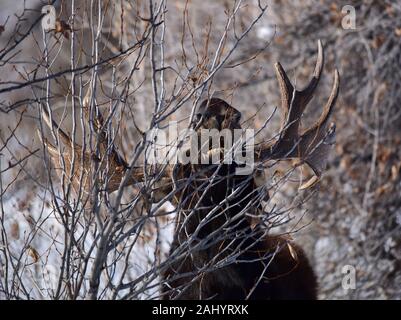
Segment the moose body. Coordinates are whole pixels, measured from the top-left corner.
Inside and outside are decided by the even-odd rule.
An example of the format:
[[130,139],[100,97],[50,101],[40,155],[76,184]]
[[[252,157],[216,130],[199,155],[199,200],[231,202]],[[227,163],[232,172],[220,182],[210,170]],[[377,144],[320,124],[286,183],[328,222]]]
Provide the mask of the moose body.
[[[292,253],[287,245],[288,240],[283,237],[276,236],[260,237],[252,225],[250,219],[243,216],[235,219],[252,201],[256,186],[252,176],[235,176],[235,164],[228,165],[224,164],[219,169],[212,166],[195,167],[188,165],[186,169],[188,176],[195,177],[199,172],[203,172],[199,180],[204,181],[217,170],[216,183],[212,183],[206,195],[200,202],[199,209],[193,209],[190,204],[199,201],[198,195],[203,194],[202,189],[195,183],[190,184],[188,189],[183,192],[182,198],[188,200],[188,209],[178,212],[175,235],[170,252],[170,257],[181,245],[188,246],[185,250],[188,254],[172,263],[162,276],[167,282],[163,287],[163,299],[196,299],[315,299],[317,295],[317,284],[315,275],[302,249],[295,245],[291,245]],[[193,235],[196,231],[197,235],[192,244],[188,242],[189,235]],[[240,190],[229,201],[225,200],[237,190]],[[224,261],[235,256],[234,263]],[[210,211],[217,207],[212,216],[208,216]],[[206,221],[203,227],[199,228],[202,221]],[[213,260],[219,261],[223,266],[219,267],[219,263]],[[205,189],[210,185],[206,182]],[[188,219],[186,213],[191,214]]]
[[[317,299],[317,284],[316,277],[303,250],[283,236],[273,236],[264,234],[265,228],[258,225],[254,228],[246,213],[256,206],[260,208],[259,188],[254,171],[251,175],[239,176],[235,174],[237,166],[235,162],[231,164],[203,165],[188,165],[181,170],[181,177],[192,180],[181,193],[174,239],[170,253],[171,262],[163,275],[163,299]],[[300,92],[294,87],[279,62],[275,66],[281,93],[283,112],[281,134],[277,141],[265,144],[256,149],[255,156],[260,159],[297,159],[300,164],[307,163],[316,175],[299,188],[309,188],[318,181],[322,172],[325,168],[330,145],[334,139],[335,129],[334,123],[326,132],[328,120],[335,104],[339,88],[339,76],[336,70],[332,92],[321,116],[317,123],[302,133],[299,133],[300,119],[318,84],[324,63],[323,49],[319,40],[318,47],[318,56],[313,76],[308,85]],[[199,107],[197,128],[224,130],[241,128],[240,121],[241,113],[222,100],[214,98],[204,101]]]

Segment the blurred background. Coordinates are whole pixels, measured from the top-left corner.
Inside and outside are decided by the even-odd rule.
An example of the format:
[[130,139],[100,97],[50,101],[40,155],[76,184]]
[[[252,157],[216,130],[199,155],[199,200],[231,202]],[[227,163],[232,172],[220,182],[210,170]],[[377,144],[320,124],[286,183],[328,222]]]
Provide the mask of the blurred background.
[[[322,180],[315,190],[299,194],[292,183],[284,185],[275,201],[282,205],[299,201],[284,229],[300,229],[292,237],[305,248],[318,276],[320,299],[401,299],[401,293],[401,72],[401,1],[331,1],[327,0],[303,1],[262,1],[269,6],[262,16],[257,1],[232,2],[219,0],[187,1],[169,0],[163,17],[164,29],[164,51],[155,53],[158,61],[164,61],[165,103],[174,109],[173,91],[179,86],[185,93],[209,76],[214,56],[224,38],[224,48],[220,58],[235,46],[235,50],[218,70],[199,97],[212,95],[223,98],[242,112],[250,127],[260,128],[272,113],[273,117],[260,136],[261,140],[271,137],[280,129],[280,113],[273,110],[280,105],[279,88],[274,75],[274,63],[279,60],[297,87],[303,87],[314,68],[318,38],[324,43],[326,63],[317,93],[304,114],[303,123],[308,125],[317,119],[330,93],[334,69],[338,68],[341,78],[340,94],[333,117],[337,127],[337,142]],[[39,123],[39,104],[46,100],[47,81],[36,81],[46,75],[43,52],[48,49],[47,71],[64,73],[51,80],[51,109],[64,128],[71,128],[71,72],[63,72],[71,67],[71,32],[75,32],[73,65],[76,69],[76,96],[83,97],[93,69],[87,68],[97,55],[101,61],[127,51],[147,28],[149,9],[147,1],[72,1],[50,1],[31,0],[23,2],[3,0],[0,5],[0,106],[2,234],[7,237],[13,256],[25,256],[26,267],[21,274],[32,287],[32,298],[50,298],[52,276],[57,278],[58,260],[50,257],[59,249],[56,238],[62,242],[62,232],[56,218],[52,217],[53,207],[47,184],[49,178],[43,158],[42,145],[36,134]],[[100,67],[101,89],[97,98],[101,111],[108,110],[108,98],[129,81],[130,87],[117,118],[122,119],[121,126],[115,134],[117,143],[126,159],[130,158],[143,130],[147,130],[154,109],[150,49],[144,45],[142,53],[137,50],[109,61]],[[55,6],[58,19],[72,27],[44,36],[41,26],[41,8],[50,3]],[[138,266],[132,273],[132,278],[147,264],[152,246],[145,238],[140,248],[134,252],[132,258]],[[197,94],[169,115],[168,120],[187,121]],[[355,271],[355,288],[346,288],[343,282],[348,270]],[[238,4],[238,11],[232,25],[227,29],[227,17]],[[8,281],[4,277],[5,262],[1,260],[2,287]],[[246,30],[255,21],[239,44],[236,37]],[[171,239],[171,226],[166,228],[166,243]],[[42,282],[47,283],[47,290],[33,288]],[[99,41],[99,52],[93,52],[93,41]],[[133,76],[128,76],[134,65],[138,66]],[[153,228],[146,233],[151,239]]]

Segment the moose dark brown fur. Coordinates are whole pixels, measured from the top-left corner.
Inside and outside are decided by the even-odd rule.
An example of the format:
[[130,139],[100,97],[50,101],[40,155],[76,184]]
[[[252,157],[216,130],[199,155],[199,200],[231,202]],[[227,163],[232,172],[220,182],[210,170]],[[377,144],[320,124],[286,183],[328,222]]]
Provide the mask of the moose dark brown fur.
[[[257,188],[254,179],[248,176],[235,176],[235,165],[222,165],[217,174],[217,182],[212,184],[197,209],[192,207],[203,194],[203,189],[210,185],[204,181],[215,173],[215,167],[208,166],[207,171],[193,166],[186,173],[188,177],[196,175],[196,182],[190,184],[182,194],[181,202],[183,206],[178,214],[175,235],[170,254],[173,262],[162,276],[166,281],[163,287],[164,299],[267,299],[315,299],[317,294],[317,284],[315,275],[302,249],[288,241],[286,237],[260,237],[264,230],[255,230],[248,219],[241,213],[255,197]],[[218,268],[217,261],[222,261],[226,258],[238,254],[234,263]],[[183,244],[185,257],[175,260],[173,255]],[[225,203],[207,220],[208,213],[221,204]],[[240,191],[231,200],[225,201],[238,187]],[[190,244],[188,238],[196,232],[196,239]],[[207,222],[199,229],[202,220]],[[195,245],[206,242],[198,248]],[[235,219],[238,214],[241,218]],[[216,260],[216,264],[210,262]]]

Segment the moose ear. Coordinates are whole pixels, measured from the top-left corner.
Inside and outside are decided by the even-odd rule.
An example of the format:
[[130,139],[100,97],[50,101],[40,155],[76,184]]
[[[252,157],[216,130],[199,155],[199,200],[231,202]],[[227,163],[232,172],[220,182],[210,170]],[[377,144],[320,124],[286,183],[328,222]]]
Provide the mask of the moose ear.
[[204,99],[200,105],[199,105],[197,109],[197,113],[200,114],[204,113],[204,112],[206,109],[209,103],[209,101],[210,100],[206,99],[205,100]]
[[202,117],[203,114],[199,112],[194,116],[194,117],[192,121],[192,125],[193,129],[197,130],[199,127],[201,123]]
[[205,118],[206,110],[209,105],[210,105],[211,101],[211,100],[206,99],[202,101],[202,102],[197,108],[197,112],[193,120],[194,125],[197,126],[202,119],[202,116],[204,120]]
[[234,118],[236,122],[239,122],[241,120],[242,114],[240,111],[236,110],[235,115],[234,113]]
[[194,119],[195,123],[197,123],[201,120],[202,116],[202,113],[198,113],[196,114]]

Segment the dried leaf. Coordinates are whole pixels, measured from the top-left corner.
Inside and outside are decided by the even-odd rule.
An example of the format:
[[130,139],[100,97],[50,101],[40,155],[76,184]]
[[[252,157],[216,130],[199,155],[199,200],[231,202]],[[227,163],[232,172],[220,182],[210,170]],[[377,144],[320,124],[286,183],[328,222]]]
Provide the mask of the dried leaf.
[[382,147],[379,152],[379,153],[378,157],[379,161],[386,162],[390,159],[393,154],[393,150],[387,147]]
[[69,24],[63,20],[57,19],[55,25],[55,32],[58,33],[62,33],[66,39],[69,39],[69,32],[72,31],[72,30]]
[[371,41],[371,45],[374,49],[378,49],[382,46],[386,39],[384,35],[379,35],[377,36]]
[[39,258],[40,258],[39,254],[35,248],[31,246],[28,246],[28,252],[29,256],[31,256],[34,262],[34,263],[38,262]]
[[11,226],[11,236],[15,239],[19,239],[20,235],[20,231],[18,222],[16,221],[14,221]]
[[391,190],[392,185],[389,183],[387,183],[379,187],[375,190],[375,194],[377,197],[382,195],[386,193]]
[[352,159],[350,155],[344,155],[341,159],[340,164],[340,168],[344,171],[346,171],[351,167],[352,163]]
[[401,166],[401,164],[397,164],[399,165],[393,165],[391,169],[391,178],[394,182],[395,181],[399,178],[398,177]]

